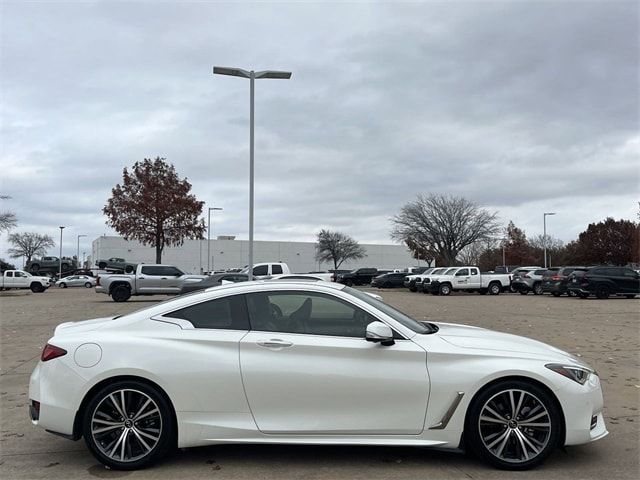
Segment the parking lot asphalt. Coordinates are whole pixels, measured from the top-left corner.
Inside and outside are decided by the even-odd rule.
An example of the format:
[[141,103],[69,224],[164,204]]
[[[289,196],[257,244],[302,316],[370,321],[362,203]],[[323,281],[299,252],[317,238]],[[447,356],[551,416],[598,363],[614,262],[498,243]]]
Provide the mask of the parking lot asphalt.
[[525,472],[497,471],[464,454],[405,447],[359,447],[236,445],[212,446],[179,451],[160,464],[143,471],[125,472],[107,470],[92,457],[82,441],[74,442],[47,433],[31,424],[27,414],[29,376],[39,358],[42,348],[58,323],[126,313],[158,302],[166,297],[139,297],[125,303],[114,303],[107,296],[94,293],[92,289],[51,289],[41,294],[13,291],[0,293],[0,479],[154,478],[261,479],[509,479],[640,479],[640,299],[584,300],[562,297],[505,294],[497,296],[460,294],[442,297],[409,292],[405,289],[377,291],[388,302],[417,319],[470,324],[534,338],[581,356],[598,370],[602,380],[605,399],[605,417],[610,435],[596,443],[557,451],[538,469]]

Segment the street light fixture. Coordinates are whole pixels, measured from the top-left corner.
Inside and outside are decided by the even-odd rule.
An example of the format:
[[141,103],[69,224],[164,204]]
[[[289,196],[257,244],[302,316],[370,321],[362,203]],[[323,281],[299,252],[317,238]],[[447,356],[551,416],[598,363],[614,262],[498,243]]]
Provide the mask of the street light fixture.
[[[81,237],[87,237],[87,235],[83,235],[77,235],[77,249],[76,262],[78,263],[80,262],[79,253],[80,253],[79,246],[79,241]],[[84,268],[84,265],[81,266],[83,267],[80,267],[76,266],[79,268]],[[84,264],[84,262],[82,263]]]
[[244,70],[239,68],[214,66],[213,69],[213,74],[232,76],[246,78],[250,79],[250,190],[249,221],[249,248],[248,279],[250,282],[253,278],[253,235],[254,213],[254,92],[255,88],[254,85],[255,79],[291,79],[291,72],[266,70],[257,72]]
[[554,212],[547,212],[543,213],[543,238],[544,260],[544,268],[547,268],[547,245],[546,224],[546,216],[551,216],[557,214]]
[[210,245],[211,223],[211,211],[220,211],[224,209],[217,207],[209,207],[208,210],[208,221],[207,225],[208,229],[207,241],[208,239],[207,248],[207,272],[211,273],[210,264],[211,259],[210,250]]
[[59,279],[62,278],[62,254],[63,234],[63,230],[66,226],[59,226],[60,230],[60,243],[59,262]]

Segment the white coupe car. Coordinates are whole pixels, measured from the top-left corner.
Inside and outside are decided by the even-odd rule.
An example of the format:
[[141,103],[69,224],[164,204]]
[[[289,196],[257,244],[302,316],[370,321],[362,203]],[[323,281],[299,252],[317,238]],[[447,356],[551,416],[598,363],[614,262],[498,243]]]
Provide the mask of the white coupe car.
[[98,460],[114,469],[137,469],[163,458],[171,448],[242,442],[253,443],[395,445],[467,449],[499,468],[524,469],[539,465],[556,447],[588,443],[608,434],[602,414],[603,397],[597,372],[572,355],[534,340],[474,327],[442,323],[419,323],[374,297],[337,283],[299,281],[259,281],[227,285],[182,296],[124,316],[65,323],[57,327],[31,377],[29,391],[31,420],[46,430],[75,440],[81,437]]

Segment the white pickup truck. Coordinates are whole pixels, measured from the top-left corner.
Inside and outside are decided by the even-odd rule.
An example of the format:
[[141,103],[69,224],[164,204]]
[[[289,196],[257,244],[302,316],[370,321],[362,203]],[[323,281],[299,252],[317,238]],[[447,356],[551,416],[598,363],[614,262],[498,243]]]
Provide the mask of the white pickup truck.
[[424,291],[437,295],[448,295],[454,291],[459,291],[478,292],[482,294],[488,293],[492,295],[497,295],[510,288],[511,275],[507,274],[497,274],[481,273],[479,268],[471,266],[463,266],[461,267],[456,267],[455,270],[449,269],[444,275],[431,278],[429,283],[423,285]]
[[[287,279],[298,279],[302,278],[309,279],[314,279],[329,281],[333,281],[333,273],[292,273],[287,263],[279,262],[266,262],[264,263],[258,263],[253,265],[253,276],[255,280],[266,279],[276,279],[280,278]],[[238,273],[244,274],[248,274],[249,270],[247,266]]]
[[19,289],[31,289],[32,292],[37,293],[44,292],[50,285],[50,281],[49,277],[41,276],[33,276],[27,272],[20,270],[6,270],[0,277],[0,290]]
[[126,302],[131,296],[179,294],[183,284],[192,281],[196,282],[208,278],[204,275],[192,275],[186,274],[174,266],[154,264],[138,264],[134,274],[115,274],[98,276],[95,292],[109,294],[114,302]]

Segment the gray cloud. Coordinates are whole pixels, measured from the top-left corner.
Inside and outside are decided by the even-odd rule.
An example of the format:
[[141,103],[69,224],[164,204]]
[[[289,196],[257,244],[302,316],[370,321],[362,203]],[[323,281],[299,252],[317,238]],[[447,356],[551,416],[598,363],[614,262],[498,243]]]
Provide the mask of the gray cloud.
[[259,80],[256,84],[256,238],[311,240],[320,227],[340,228],[362,241],[388,241],[389,218],[419,192],[454,193],[480,202],[534,234],[541,232],[541,211],[558,211],[551,224],[553,234],[568,241],[592,222],[608,216],[634,218],[639,192],[638,4],[634,2],[568,2],[481,2],[383,4],[127,2],[3,3],[2,39],[2,148],[0,189],[14,198],[6,204],[18,213],[21,229],[57,233],[57,225],[69,224],[68,235],[109,233],[100,211],[124,168],[145,157],[166,156],[191,181],[198,198],[225,208],[216,214],[215,232],[246,237],[248,193],[248,81],[211,75],[212,64],[293,70],[290,81]]

